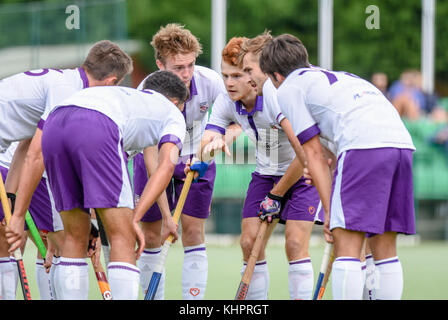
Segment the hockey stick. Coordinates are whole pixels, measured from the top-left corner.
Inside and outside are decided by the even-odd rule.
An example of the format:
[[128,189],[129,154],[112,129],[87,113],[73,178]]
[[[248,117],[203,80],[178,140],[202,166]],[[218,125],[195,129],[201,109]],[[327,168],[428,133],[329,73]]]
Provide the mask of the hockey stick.
[[[31,300],[31,294],[27,278],[20,248],[17,248],[14,252],[14,257],[16,261],[18,269],[18,272],[22,290],[24,300]],[[0,173],[0,196],[3,209],[7,225],[9,224],[11,217],[11,212],[3,180]]]
[[323,282],[324,277],[326,273],[329,263],[331,253],[333,249],[333,245],[329,243],[326,243],[320,269],[320,271],[316,285],[316,287],[314,293],[313,300],[318,300],[319,293],[321,289]]
[[321,300],[324,294],[329,277],[331,273],[333,263],[335,258],[334,254],[334,250],[331,250],[331,252],[327,268],[325,272],[325,274],[322,281],[321,287],[318,294],[317,300]]
[[[249,259],[248,259],[246,267],[238,288],[235,298],[235,300],[245,300],[248,292],[249,286],[254,270],[265,236],[268,229],[269,224],[265,219],[261,224],[257,233],[256,239],[252,248]],[[271,222],[271,229],[273,229],[278,221],[278,219],[276,219]]]
[[103,300],[112,300],[112,295],[106,274],[102,265],[100,261],[97,266],[95,266],[94,261],[94,256],[91,256],[91,260],[92,264],[97,280],[99,287]]
[[103,253],[106,265],[108,265],[108,264],[110,260],[110,248],[106,232],[103,225],[101,220],[98,214],[96,214],[96,218],[98,225],[100,236],[102,248]]
[[45,260],[47,251],[46,247],[41,237],[32,217],[28,211],[27,212],[25,218],[26,223],[34,240],[39,252],[44,260]]
[[[164,242],[160,254],[158,262],[154,269],[148,288],[145,295],[144,300],[154,300],[166,260],[168,250],[172,243],[173,237],[171,234]],[[178,223],[181,214],[195,173],[195,171],[190,171],[187,175],[177,204],[173,215],[173,219],[176,224]]]

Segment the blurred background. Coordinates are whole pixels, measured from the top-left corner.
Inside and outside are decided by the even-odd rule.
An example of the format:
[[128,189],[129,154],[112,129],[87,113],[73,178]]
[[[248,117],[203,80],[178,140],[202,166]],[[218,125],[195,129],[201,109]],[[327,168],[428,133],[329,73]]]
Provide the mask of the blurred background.
[[[372,82],[385,93],[400,113],[413,138],[417,150],[414,154],[414,184],[418,238],[423,239],[448,241],[448,38],[448,1],[436,0],[391,0],[385,1],[363,0],[110,0],[50,1],[0,0],[0,79],[15,73],[37,68],[71,68],[79,65],[94,42],[104,39],[115,41],[134,58],[134,71],[122,85],[136,87],[145,75],[157,69],[150,41],[161,25],[173,22],[181,23],[200,39],[204,51],[197,61],[198,65],[219,69],[219,51],[232,36],[254,37],[267,29],[274,35],[289,33],[299,37],[308,49],[311,63],[332,69],[348,71]],[[225,158],[217,159],[218,164],[211,216],[207,223],[207,233],[239,235],[241,210],[251,173],[256,165],[243,160],[254,153],[254,145],[243,135],[231,146],[235,154],[242,152],[247,156],[242,160],[228,166]],[[73,19],[79,12],[79,26]],[[281,225],[275,232],[281,235]],[[314,231],[320,235],[321,229]]]

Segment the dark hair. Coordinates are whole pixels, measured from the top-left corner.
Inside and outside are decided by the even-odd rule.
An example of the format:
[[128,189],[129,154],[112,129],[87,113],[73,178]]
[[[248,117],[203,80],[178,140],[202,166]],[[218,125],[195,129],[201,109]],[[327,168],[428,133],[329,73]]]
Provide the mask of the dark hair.
[[97,80],[102,80],[108,76],[115,75],[117,78],[117,82],[121,81],[126,75],[131,73],[133,69],[132,60],[129,55],[124,52],[117,44],[107,40],[103,40],[94,44],[90,50],[82,66],[91,76]]
[[168,98],[174,99],[178,99],[179,103],[183,103],[187,100],[189,96],[189,92],[184,83],[180,80],[181,79],[172,72],[159,70],[150,74],[147,78],[144,83],[143,88],[153,90],[160,93]]
[[293,71],[299,68],[306,67],[310,67],[307,50],[300,40],[295,36],[288,34],[282,34],[274,38],[266,44],[262,51],[260,59],[260,68],[265,73],[273,76],[275,71],[276,72],[285,77],[286,77]]

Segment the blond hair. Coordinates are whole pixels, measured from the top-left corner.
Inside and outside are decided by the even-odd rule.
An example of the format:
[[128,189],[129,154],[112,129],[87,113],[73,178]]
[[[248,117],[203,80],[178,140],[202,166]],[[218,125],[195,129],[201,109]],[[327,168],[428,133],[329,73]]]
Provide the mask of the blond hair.
[[247,40],[242,44],[240,52],[238,59],[238,65],[242,65],[242,62],[244,57],[247,53],[251,53],[255,55],[260,55],[264,47],[267,43],[273,39],[272,34],[271,36],[270,31],[266,30],[263,33],[253,38]]
[[184,54],[195,53],[196,57],[202,53],[202,47],[197,38],[189,30],[184,28],[182,25],[175,23],[170,23],[165,26],[160,28],[158,32],[152,38],[151,44],[155,52],[155,58],[163,63],[165,63],[167,57],[179,54]]
[[94,44],[90,50],[85,60],[81,66],[85,71],[95,79],[100,81],[108,76],[115,75],[117,78],[117,82],[121,81],[126,75],[132,72],[133,68],[132,60],[129,55],[124,52],[118,45],[108,40],[103,40]]

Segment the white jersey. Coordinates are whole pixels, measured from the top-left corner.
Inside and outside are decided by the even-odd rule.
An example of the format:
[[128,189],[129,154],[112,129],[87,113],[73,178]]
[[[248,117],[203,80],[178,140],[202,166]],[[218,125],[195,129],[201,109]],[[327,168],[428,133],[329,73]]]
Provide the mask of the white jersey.
[[[208,68],[195,65],[194,71],[190,86],[190,96],[185,105],[183,113],[185,120],[187,133],[185,137],[184,146],[181,155],[188,155],[195,154],[198,150],[203,132],[208,119],[208,111],[220,93],[227,93],[221,76],[213,70]],[[145,78],[136,89],[143,89]]]
[[15,151],[19,143],[20,142],[13,142],[7,149],[4,153],[0,153],[0,166],[1,166],[8,169],[9,170]]
[[283,175],[291,162],[295,157],[295,153],[289,142],[287,136],[281,128],[280,123],[284,118],[277,101],[276,90],[271,81],[267,80],[263,86],[263,96],[258,96],[253,110],[248,113],[240,101],[235,102],[231,100],[227,93],[219,96],[214,105],[207,125],[205,130],[213,130],[225,134],[226,127],[233,122],[238,123],[242,128],[247,136],[253,141],[256,146],[256,167],[255,171],[263,175]]
[[130,153],[140,152],[146,147],[155,145],[166,142],[174,142],[181,150],[185,134],[185,122],[181,111],[169,100],[161,94],[151,90],[139,90],[131,88],[118,86],[99,86],[85,89],[78,92],[63,101],[51,111],[52,112],[60,107],[72,105],[101,112],[117,124],[123,141],[123,150]]
[[82,67],[75,69],[42,69],[25,72],[11,76],[0,81],[0,152],[4,152],[12,142],[31,138],[34,134],[39,121],[42,117],[45,118],[45,110],[78,91],[88,86],[88,79]]
[[290,121],[297,136],[302,144],[317,134],[322,138],[334,144],[337,157],[343,152],[352,149],[367,149],[388,147],[401,148],[415,150],[411,137],[395,108],[373,84],[347,72],[337,72],[313,67],[297,69],[288,76],[278,89],[278,99],[282,112]]

